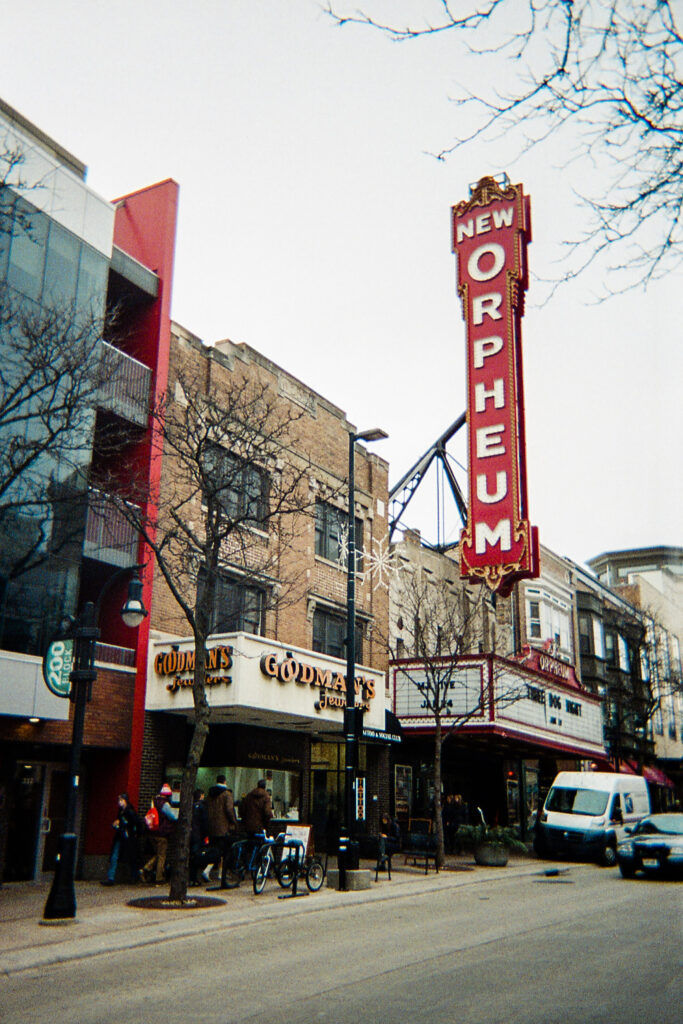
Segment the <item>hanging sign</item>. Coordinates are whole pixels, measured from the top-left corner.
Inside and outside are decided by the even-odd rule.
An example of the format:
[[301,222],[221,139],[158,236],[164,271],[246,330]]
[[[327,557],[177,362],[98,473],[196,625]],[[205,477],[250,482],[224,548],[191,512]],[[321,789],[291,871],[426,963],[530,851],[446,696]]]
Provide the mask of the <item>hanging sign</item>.
[[73,658],[73,638],[53,640],[49,645],[43,660],[42,668],[44,680],[49,690],[58,697],[69,698],[71,693],[71,682],[70,677]]
[[523,185],[501,185],[489,177],[481,179],[468,199],[453,207],[453,249],[457,256],[458,284],[467,331],[469,480],[468,521],[460,540],[461,575],[473,582],[484,581],[492,591],[507,596],[516,580],[538,576],[538,535],[527,519],[527,500],[522,370],[521,321],[528,278],[526,253],[531,234],[529,198],[523,194]]

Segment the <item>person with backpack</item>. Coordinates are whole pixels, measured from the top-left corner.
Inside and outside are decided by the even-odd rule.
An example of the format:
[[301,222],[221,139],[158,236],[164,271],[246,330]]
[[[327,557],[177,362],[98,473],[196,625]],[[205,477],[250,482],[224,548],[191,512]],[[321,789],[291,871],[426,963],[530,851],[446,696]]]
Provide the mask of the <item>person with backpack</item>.
[[[169,783],[163,783],[158,795],[154,798],[153,807],[157,814],[157,827],[149,830],[154,853],[144,866],[143,875],[150,884],[158,884],[164,882],[169,839],[174,832],[178,814],[177,810],[173,808],[170,802],[172,791]],[[146,823],[150,815],[145,817]]]
[[138,837],[140,830],[140,821],[127,793],[121,793],[118,797],[117,817],[112,824],[114,834],[106,879],[102,879],[102,885],[115,885],[118,864],[123,859],[127,864],[132,882],[139,881]]

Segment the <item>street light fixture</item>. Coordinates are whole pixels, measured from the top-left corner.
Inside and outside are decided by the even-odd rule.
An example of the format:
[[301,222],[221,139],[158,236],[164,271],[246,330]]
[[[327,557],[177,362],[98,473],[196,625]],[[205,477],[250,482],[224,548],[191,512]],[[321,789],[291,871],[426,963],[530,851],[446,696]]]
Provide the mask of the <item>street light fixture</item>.
[[123,621],[132,628],[137,628],[148,614],[142,600],[142,585],[138,573],[144,566],[137,565],[116,571],[103,587],[95,604],[89,601],[84,606],[73,628],[74,658],[70,679],[72,685],[70,697],[74,704],[74,715],[70,755],[69,782],[64,831],[60,838],[52,886],[43,913],[43,921],[75,918],[76,904],[74,882],[76,859],[77,836],[75,830],[85,712],[97,674],[95,663],[96,644],[100,637],[99,616],[102,599],[115,583],[128,574],[134,574],[129,582],[127,599],[121,611]]
[[344,718],[345,755],[344,814],[340,828],[338,865],[340,889],[346,889],[346,870],[357,870],[359,861],[358,844],[355,838],[356,811],[355,800],[355,785],[357,773],[358,745],[362,721],[355,704],[355,575],[356,558],[355,537],[355,443],[361,440],[371,442],[386,439],[389,435],[379,427],[356,433],[349,433],[348,473],[349,479],[348,510],[347,614],[347,633],[346,638],[347,652],[346,687]]

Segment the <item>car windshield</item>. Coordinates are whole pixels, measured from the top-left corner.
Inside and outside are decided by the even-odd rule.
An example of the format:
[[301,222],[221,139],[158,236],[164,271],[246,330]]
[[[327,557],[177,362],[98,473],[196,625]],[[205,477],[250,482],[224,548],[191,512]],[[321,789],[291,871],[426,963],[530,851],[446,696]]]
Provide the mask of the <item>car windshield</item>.
[[570,814],[577,814],[591,816],[600,816],[605,812],[608,796],[607,792],[585,789],[575,788],[553,787],[550,792],[546,804],[546,810]]
[[658,816],[643,819],[638,825],[636,830],[637,834],[660,834],[683,835],[683,815],[678,814],[674,815],[656,815]]

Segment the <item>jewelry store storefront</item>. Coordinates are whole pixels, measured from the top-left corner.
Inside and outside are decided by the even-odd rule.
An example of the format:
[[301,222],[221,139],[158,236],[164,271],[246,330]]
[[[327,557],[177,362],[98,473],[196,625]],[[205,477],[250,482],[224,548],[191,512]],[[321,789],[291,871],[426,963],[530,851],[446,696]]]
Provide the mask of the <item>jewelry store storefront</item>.
[[[207,791],[215,783],[217,774],[224,774],[236,803],[264,777],[274,805],[274,829],[300,822],[313,825],[316,850],[333,849],[343,800],[344,768],[343,715],[345,700],[345,661],[240,632],[212,638],[207,669],[207,695],[211,708],[211,722],[196,785]],[[146,735],[141,802],[150,798],[163,778],[178,790],[194,717],[192,686],[194,648],[191,639],[151,642],[146,701]],[[376,828],[389,765],[388,745],[382,741],[386,727],[384,674],[358,665],[355,679],[356,701],[363,709],[363,723],[367,738],[359,744],[359,780],[360,830]]]

